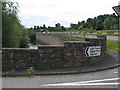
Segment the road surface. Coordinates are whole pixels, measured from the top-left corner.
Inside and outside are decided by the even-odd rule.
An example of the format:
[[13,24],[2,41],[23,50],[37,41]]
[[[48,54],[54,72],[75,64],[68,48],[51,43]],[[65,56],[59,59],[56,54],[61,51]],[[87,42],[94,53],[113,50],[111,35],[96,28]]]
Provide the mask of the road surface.
[[[107,40],[120,41],[119,38],[119,36],[107,36]],[[95,35],[87,35],[84,37],[93,38],[97,38],[97,36]],[[83,35],[77,35],[77,37],[83,37]],[[71,35],[74,36],[76,37],[76,35]]]
[[116,68],[117,69],[112,69],[101,71],[86,73],[77,74],[61,75],[43,75],[31,77],[6,77],[2,78],[2,87],[5,88],[118,88],[118,80],[120,80],[120,78],[118,76],[118,69]]

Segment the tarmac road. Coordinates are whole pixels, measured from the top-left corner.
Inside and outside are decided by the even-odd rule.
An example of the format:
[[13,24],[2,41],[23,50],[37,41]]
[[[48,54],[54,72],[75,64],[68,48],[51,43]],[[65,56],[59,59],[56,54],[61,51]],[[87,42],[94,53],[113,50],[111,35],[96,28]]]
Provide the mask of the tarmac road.
[[[119,41],[119,36],[107,36],[107,40],[110,40]],[[95,38],[98,36],[94,35],[87,35],[84,37]],[[83,35],[77,35],[77,37],[83,37]],[[74,36],[76,37],[76,35],[71,35]]]
[[75,88],[118,88],[118,81],[120,78],[118,78],[118,68],[114,69],[112,69],[100,71],[87,73],[76,74],[60,75],[45,75],[30,77],[3,77],[2,80],[2,87],[5,88],[72,88],[70,87]]

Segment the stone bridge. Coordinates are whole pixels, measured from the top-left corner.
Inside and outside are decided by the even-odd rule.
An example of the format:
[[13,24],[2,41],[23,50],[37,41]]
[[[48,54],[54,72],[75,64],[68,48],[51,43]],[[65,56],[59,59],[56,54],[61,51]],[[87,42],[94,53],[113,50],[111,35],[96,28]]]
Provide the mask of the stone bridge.
[[[3,71],[8,71],[13,69],[19,71],[26,70],[30,67],[34,67],[37,70],[39,70],[39,68],[50,69],[69,68],[71,68],[84,66],[97,63],[98,62],[104,58],[106,51],[106,36],[97,36],[97,38],[85,38],[85,41],[67,41],[61,42],[56,36],[56,39],[52,36],[43,35],[39,36],[37,34],[37,39],[40,38],[42,38],[42,40],[50,41],[49,44],[50,45],[40,45],[39,44],[38,49],[34,49],[18,48],[3,48],[2,51],[2,67]],[[51,44],[51,42],[55,42],[53,41],[59,42],[55,45]],[[44,39],[43,38],[44,36]]]

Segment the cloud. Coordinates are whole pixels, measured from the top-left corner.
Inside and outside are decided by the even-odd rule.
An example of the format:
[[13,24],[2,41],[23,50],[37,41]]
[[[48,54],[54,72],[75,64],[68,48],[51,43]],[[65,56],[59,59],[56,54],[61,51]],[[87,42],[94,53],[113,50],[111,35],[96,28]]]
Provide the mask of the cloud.
[[[114,6],[118,5],[118,2],[119,0],[87,0],[18,0],[19,6],[20,4],[19,10],[20,8],[19,16],[25,19],[21,19],[22,22],[25,21],[24,23],[28,21],[33,22],[33,24],[42,24],[44,23],[48,25],[49,24],[53,26],[55,23],[60,22],[66,25],[67,24],[69,25],[71,23],[77,23],[79,21],[86,20],[88,18],[92,18],[99,15],[106,14],[111,14],[115,12],[112,10],[112,6]],[[30,23],[29,27],[31,25]],[[27,25],[28,27],[28,24]]]
[[23,25],[26,25],[26,27],[30,27],[28,28],[35,26],[33,25],[43,26],[44,23],[46,26],[55,26],[56,23],[61,23],[61,25],[63,25],[67,27],[69,27],[69,22],[66,22],[68,21],[61,18],[54,18],[42,16],[33,16],[27,17],[28,16],[24,17],[20,17],[21,21]]

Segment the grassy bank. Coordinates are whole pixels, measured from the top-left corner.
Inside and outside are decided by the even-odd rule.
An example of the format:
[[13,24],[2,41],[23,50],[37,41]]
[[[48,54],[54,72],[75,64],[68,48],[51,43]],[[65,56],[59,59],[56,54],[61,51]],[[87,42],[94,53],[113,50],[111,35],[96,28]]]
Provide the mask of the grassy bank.
[[112,53],[118,53],[118,50],[120,53],[119,44],[120,46],[120,42],[113,41],[107,40],[107,52]]

